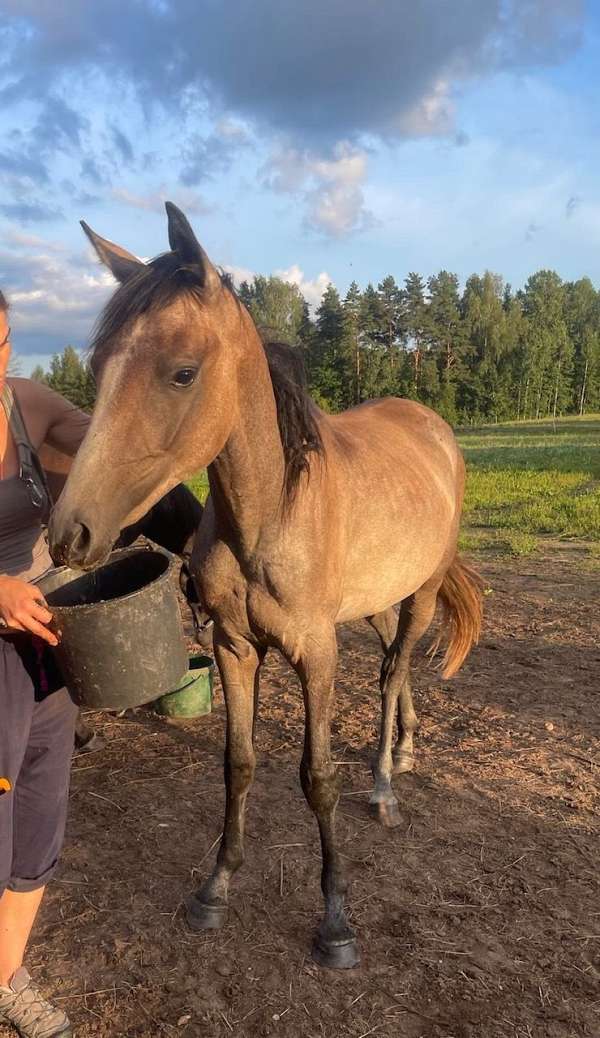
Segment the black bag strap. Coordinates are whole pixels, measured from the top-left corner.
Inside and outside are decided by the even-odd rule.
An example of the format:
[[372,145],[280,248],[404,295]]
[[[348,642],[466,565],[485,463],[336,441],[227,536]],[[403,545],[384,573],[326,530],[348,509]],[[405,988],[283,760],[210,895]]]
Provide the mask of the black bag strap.
[[44,470],[37,453],[30,440],[21,410],[17,399],[11,387],[5,382],[0,399],[6,414],[15,443],[19,461],[19,477],[27,485],[32,501],[36,507],[43,508],[45,501],[49,510],[52,503],[52,499]]

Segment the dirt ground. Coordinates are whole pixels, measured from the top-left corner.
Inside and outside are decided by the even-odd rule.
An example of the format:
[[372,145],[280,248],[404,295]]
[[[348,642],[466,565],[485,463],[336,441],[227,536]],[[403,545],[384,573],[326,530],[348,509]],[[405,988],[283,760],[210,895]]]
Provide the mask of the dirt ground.
[[599,860],[600,672],[599,569],[586,571],[571,552],[530,560],[487,559],[479,565],[487,583],[485,636],[458,677],[444,683],[422,654],[417,661],[414,683],[421,725],[417,743],[417,771],[395,780],[405,824],[395,831],[381,830],[368,814],[369,764],[379,713],[377,682],[380,658],[376,635],[362,622],[343,628],[333,751],[346,779],[339,815],[339,841],[349,870],[351,917],[360,937],[362,965],[346,974],[320,970],[309,957],[310,938],[320,910],[318,837],[297,780],[302,728],[301,699],[295,678],[280,658],[271,654],[264,669],[257,775],[248,806],[247,862],[232,884],[231,921],[222,932],[197,935],[187,932],[180,899],[209,870],[223,815],[222,757],[224,714],[220,688],[210,717],[176,724],[142,713],[122,718],[94,716],[109,745],[104,752],[75,759],[67,843],[61,871],[48,896],[28,961],[35,977],[68,1009],[80,1038],[129,1036],[343,1038],[580,1038],[600,1035],[600,881]]

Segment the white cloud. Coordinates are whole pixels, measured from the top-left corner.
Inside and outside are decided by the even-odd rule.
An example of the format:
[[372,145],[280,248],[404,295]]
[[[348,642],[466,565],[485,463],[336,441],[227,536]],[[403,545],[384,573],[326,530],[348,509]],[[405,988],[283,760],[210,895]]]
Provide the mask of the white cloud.
[[222,269],[232,276],[236,288],[239,288],[240,284],[245,281],[250,283],[254,280],[256,273],[248,268],[232,265],[224,265]]
[[3,231],[2,236],[4,243],[12,245],[18,248],[40,248],[46,251],[59,253],[64,251],[64,244],[56,242],[50,242],[36,235],[23,232],[20,228],[14,227],[10,227]]
[[13,235],[11,252],[0,250],[0,281],[11,305],[11,320],[14,331],[14,342],[17,353],[23,358],[30,354],[40,354],[44,347],[47,353],[61,350],[68,344],[84,346],[88,339],[93,323],[115,286],[110,274],[102,268],[87,250],[70,252],[56,243],[23,237],[19,246]]
[[[292,264],[289,268],[273,270],[273,276],[298,287],[311,309],[315,309],[320,303],[325,290],[332,281],[330,275],[324,271],[320,273],[313,279],[308,278],[298,264]],[[256,276],[256,272],[239,266],[225,265],[223,269],[233,277],[236,288],[245,281],[251,284]]]
[[162,184],[156,190],[143,195],[132,192],[125,188],[117,188],[112,190],[112,195],[115,200],[131,207],[147,211],[163,213],[165,201],[169,200],[173,202],[186,212],[197,215],[205,215],[211,211],[196,192],[182,188],[173,190]]
[[432,86],[430,90],[413,105],[398,115],[393,121],[394,128],[404,136],[409,137],[435,136],[452,133],[455,123],[455,105],[450,95],[451,91],[451,85],[446,79],[440,78]]
[[332,279],[326,272],[322,272],[313,279],[308,279],[300,267],[296,263],[285,270],[277,270],[273,273],[285,282],[296,285],[299,288],[310,307],[314,309],[320,304],[322,297],[329,284],[332,284]]
[[305,206],[305,222],[308,227],[335,238],[365,229],[373,223],[373,215],[365,208],[363,191],[367,176],[367,154],[365,150],[353,146],[346,142],[340,142],[329,156],[288,148],[281,149],[263,169],[264,182],[271,188],[281,193],[299,194]]
[[250,139],[250,135],[247,129],[240,123],[230,118],[225,117],[219,120],[215,126],[215,134],[220,137],[228,140],[233,143],[244,144],[248,143]]

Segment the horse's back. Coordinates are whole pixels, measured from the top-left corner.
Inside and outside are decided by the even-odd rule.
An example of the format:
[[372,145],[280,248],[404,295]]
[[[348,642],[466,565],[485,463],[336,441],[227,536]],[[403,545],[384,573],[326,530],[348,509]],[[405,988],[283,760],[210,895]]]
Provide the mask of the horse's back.
[[378,459],[385,466],[389,459],[397,459],[408,465],[417,457],[422,465],[439,461],[445,469],[449,466],[453,471],[460,466],[460,451],[451,427],[436,413],[424,405],[412,400],[392,397],[367,401],[340,414],[324,416],[324,432],[330,436],[330,448],[351,463],[358,463],[367,456],[370,465],[379,468]]

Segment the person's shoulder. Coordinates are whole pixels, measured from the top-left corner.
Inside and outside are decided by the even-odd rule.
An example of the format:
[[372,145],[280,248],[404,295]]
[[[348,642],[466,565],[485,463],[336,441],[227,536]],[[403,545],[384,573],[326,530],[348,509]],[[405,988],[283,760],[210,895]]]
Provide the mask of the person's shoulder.
[[30,401],[36,403],[43,399],[56,396],[53,391],[43,384],[34,380],[22,377],[9,377],[7,382],[20,403],[26,403]]
[[35,389],[30,388],[34,385],[30,379],[20,377],[10,377],[6,380],[8,388],[12,391],[20,406],[24,407],[31,399],[35,399]]
[[59,411],[72,407],[65,398],[43,383],[31,379],[20,377],[12,377],[7,380],[26,418],[33,414],[38,418],[44,416],[51,418]]
[[9,376],[6,380],[9,387],[15,392],[21,393],[22,391],[26,391],[29,384],[31,384],[33,380],[18,376]]

